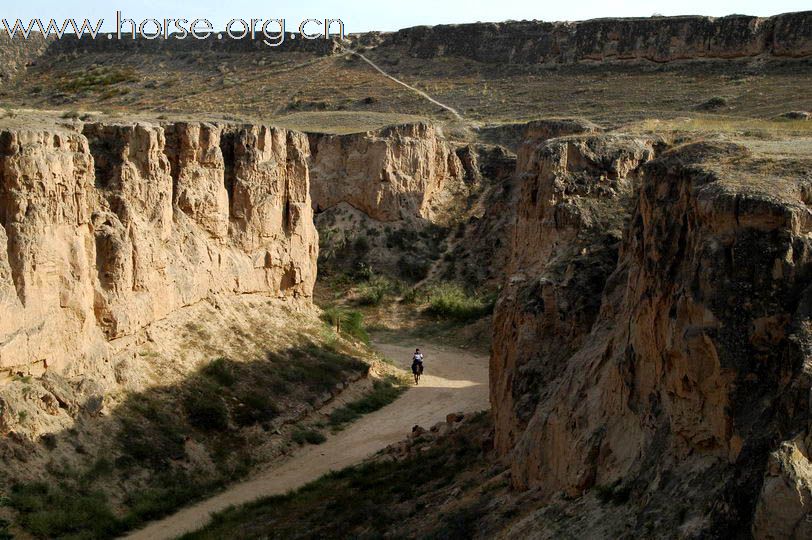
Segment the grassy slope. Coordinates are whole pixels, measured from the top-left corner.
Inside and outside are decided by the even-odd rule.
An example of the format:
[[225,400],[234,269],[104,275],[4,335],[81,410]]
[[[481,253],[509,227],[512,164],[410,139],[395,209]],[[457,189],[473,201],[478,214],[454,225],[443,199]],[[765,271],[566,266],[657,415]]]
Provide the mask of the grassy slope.
[[[317,57],[301,53],[243,54],[200,52],[159,55],[98,53],[69,58],[42,58],[17,82],[0,90],[0,102],[19,106],[70,109],[201,113],[216,112],[248,119],[281,119],[286,124],[311,130],[359,130],[416,116],[449,121],[448,115],[434,105],[385,78],[357,59],[341,57]],[[456,58],[417,59],[394,47],[371,50],[368,55],[395,76],[458,108],[467,119],[483,123],[511,121],[558,115],[580,115],[615,125],[644,118],[670,118],[697,114],[697,107],[714,97],[723,97],[727,105],[713,112],[727,116],[767,118],[788,110],[812,110],[812,94],[800,90],[810,87],[812,80],[811,60],[684,62],[556,66],[494,65]],[[349,111],[361,114],[357,124],[345,115]],[[309,120],[300,113],[319,112],[322,116]],[[374,118],[376,112],[388,116]]]
[[[271,306],[250,310],[249,325],[234,324],[229,333],[215,334],[222,329],[205,317],[176,331],[178,351],[197,350],[211,356],[192,372],[182,373],[185,362],[177,357],[165,359],[150,349],[142,351],[142,361],[160,370],[163,365],[174,373],[160,375],[166,382],[143,390],[109,398],[109,411],[99,416],[82,416],[71,429],[43,436],[38,443],[5,439],[0,449],[6,468],[0,481],[0,517],[16,522],[19,529],[37,538],[107,538],[164,515],[193,500],[199,499],[248,474],[253,468],[293,452],[299,444],[319,444],[326,428],[343,425],[396,399],[400,392],[399,381],[387,376],[351,403],[353,415],[344,415],[334,423],[312,421],[310,411],[350,382],[369,372],[371,353],[357,342],[341,339],[329,328],[309,319],[293,320],[278,317],[279,310]],[[262,308],[277,316],[274,322],[262,317]],[[13,456],[24,456],[25,464],[14,462]],[[8,526],[0,520],[0,538]],[[379,364],[375,372],[387,371]]]
[[185,536],[185,540],[222,538],[229,536],[244,538],[314,539],[319,538],[399,538],[410,536],[425,538],[470,538],[476,532],[486,501],[493,497],[494,490],[505,490],[504,482],[498,478],[487,482],[502,470],[490,468],[481,444],[489,429],[488,416],[483,414],[475,417],[451,434],[434,439],[424,436],[413,441],[407,454],[396,459],[390,456],[331,474],[291,494],[269,498],[221,513],[207,529]]

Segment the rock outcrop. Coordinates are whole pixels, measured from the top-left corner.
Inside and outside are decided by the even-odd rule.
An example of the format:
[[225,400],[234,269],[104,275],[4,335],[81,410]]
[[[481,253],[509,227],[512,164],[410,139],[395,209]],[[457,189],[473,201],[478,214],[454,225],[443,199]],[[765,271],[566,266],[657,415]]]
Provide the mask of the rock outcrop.
[[89,124],[80,132],[60,128],[7,130],[0,133],[0,331],[0,371],[39,375],[49,371],[83,373],[106,358],[112,343],[212,294],[264,294],[274,297],[306,298],[312,294],[318,246],[309,197],[308,146],[305,135],[265,126],[220,126],[203,123],[182,123],[163,126],[147,124]]
[[345,135],[310,134],[310,149],[311,197],[316,211],[326,210],[343,202],[380,221],[394,221],[413,218],[436,219],[449,204],[453,204],[453,194],[463,182],[465,174],[463,167],[452,146],[440,136],[434,126],[424,123],[392,126],[379,131]]
[[558,138],[523,150],[518,161],[523,180],[509,278],[496,308],[491,376],[496,448],[511,461],[514,486],[536,488],[543,497],[578,497],[595,486],[630,505],[627,526],[668,537],[675,529],[688,536],[737,536],[786,537],[774,531],[803,531],[809,482],[805,437],[809,418],[810,288],[812,273],[810,258],[809,161],[785,162],[778,177],[770,163],[731,143],[695,143],[663,152],[658,142],[612,135]]
[[406,48],[411,55],[422,58],[431,58],[445,56],[462,57],[488,63],[545,64],[566,64],[584,61],[616,61],[639,60],[662,62],[690,59],[718,59],[752,57],[762,55],[781,57],[804,57],[812,55],[812,12],[808,11],[763,18],[743,15],[735,15],[719,18],[695,16],[606,19],[599,19],[577,22],[553,22],[531,21],[455,25],[423,26],[400,30],[388,36],[385,42]]

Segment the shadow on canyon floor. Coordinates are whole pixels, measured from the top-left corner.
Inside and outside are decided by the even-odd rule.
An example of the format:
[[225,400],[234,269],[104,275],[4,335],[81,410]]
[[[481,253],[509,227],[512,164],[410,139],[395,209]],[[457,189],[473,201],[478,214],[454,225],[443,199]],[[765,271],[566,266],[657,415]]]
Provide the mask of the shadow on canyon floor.
[[288,427],[328,401],[351,382],[367,375],[370,365],[342,350],[341,345],[327,346],[305,341],[301,345],[266,354],[264,358],[250,362],[237,362],[224,357],[213,360],[177,385],[155,387],[129,396],[108,414],[101,415],[101,407],[87,407],[71,430],[43,436],[36,442],[10,435],[2,444],[0,452],[6,464],[17,460],[23,470],[32,458],[46,461],[45,472],[38,479],[8,480],[9,493],[2,499],[5,516],[30,535],[40,538],[109,538],[168,513],[246,475],[254,465],[291,452],[297,444],[320,443],[319,431]]

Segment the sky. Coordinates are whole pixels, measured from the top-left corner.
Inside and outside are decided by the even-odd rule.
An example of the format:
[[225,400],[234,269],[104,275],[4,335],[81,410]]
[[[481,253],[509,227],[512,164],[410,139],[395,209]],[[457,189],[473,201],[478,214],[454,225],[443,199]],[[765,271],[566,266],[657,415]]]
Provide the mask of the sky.
[[690,0],[653,2],[638,0],[602,1],[584,0],[544,2],[540,0],[402,0],[396,1],[274,0],[200,0],[194,3],[171,0],[110,1],[106,0],[65,1],[61,0],[28,0],[12,4],[7,0],[0,12],[0,19],[55,19],[59,21],[66,18],[104,20],[103,31],[115,30],[116,10],[121,10],[125,17],[138,21],[148,18],[162,19],[167,18],[207,18],[218,28],[223,28],[230,19],[284,19],[297,22],[309,18],[341,18],[348,33],[373,30],[390,31],[412,26],[486,21],[524,20],[571,21],[602,17],[620,17],[694,14],[720,16],[736,13],[763,16],[794,11],[812,10],[812,0],[740,0],[736,1]]

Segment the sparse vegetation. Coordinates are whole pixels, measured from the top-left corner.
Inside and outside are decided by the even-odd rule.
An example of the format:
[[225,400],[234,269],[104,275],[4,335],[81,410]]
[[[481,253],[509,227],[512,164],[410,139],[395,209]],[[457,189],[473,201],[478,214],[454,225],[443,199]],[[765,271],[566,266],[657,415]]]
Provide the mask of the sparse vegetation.
[[376,306],[382,303],[387,295],[397,294],[401,288],[399,283],[393,281],[383,276],[375,276],[367,282],[360,285],[357,290],[358,296],[358,301],[361,305],[370,306]]
[[310,444],[316,445],[321,444],[326,441],[326,437],[320,432],[314,429],[304,429],[300,428],[295,430],[292,434],[292,440],[299,445]]
[[210,384],[200,384],[185,398],[184,407],[191,425],[205,431],[225,431],[228,427],[229,413],[218,388]]
[[406,387],[402,382],[393,376],[389,376],[381,380],[375,381],[373,385],[373,389],[367,394],[358,400],[354,401],[335,410],[330,414],[329,421],[330,426],[337,430],[342,429],[348,424],[358,419],[363,415],[376,411],[394,401],[405,391]]
[[78,92],[102,89],[119,83],[134,82],[138,80],[136,73],[132,68],[94,66],[79,73],[72,73],[64,75],[61,79],[59,86],[62,91],[78,93]]
[[[281,414],[277,399],[293,402],[312,401],[351,376],[357,377],[368,369],[367,363],[341,352],[341,347],[329,349],[310,341],[298,346],[267,353],[266,357],[250,362],[238,362],[221,356],[207,363],[180,386],[158,387],[130,397],[111,414],[117,433],[109,448],[98,448],[99,454],[111,456],[110,460],[95,460],[79,473],[57,462],[48,469],[55,479],[45,484],[19,482],[10,494],[7,504],[19,513],[18,525],[36,538],[111,538],[135,527],[147,520],[161,517],[248,473],[254,460],[242,428],[271,422]],[[135,487],[130,488],[114,511],[107,489],[136,475],[139,479]],[[191,441],[212,460],[213,469],[195,467],[187,454],[187,445]],[[315,430],[302,428],[292,436],[303,444],[320,444],[325,436]]]
[[624,504],[629,501],[630,493],[630,486],[622,486],[621,480],[618,480],[611,484],[595,486],[596,495],[599,500],[604,503],[608,503],[610,502],[616,505]]
[[210,378],[222,386],[233,386],[236,381],[232,367],[232,362],[225,358],[221,357],[216,359],[202,369],[203,374]]
[[[471,432],[486,427],[486,415],[482,415],[470,424],[469,430],[449,435],[426,447],[425,451],[397,461],[383,460],[370,462],[330,474],[288,495],[271,497],[217,514],[211,524],[200,531],[184,536],[185,540],[217,539],[226,536],[245,538],[358,538],[403,537],[405,532],[425,538],[468,538],[485,512],[485,504],[491,495],[482,495],[443,514],[435,509],[447,500],[456,500],[463,486],[470,490],[476,489],[477,481],[464,482],[465,477],[483,464],[482,450]],[[428,514],[423,510],[428,506],[434,510]],[[455,489],[456,496],[448,495]]]

